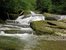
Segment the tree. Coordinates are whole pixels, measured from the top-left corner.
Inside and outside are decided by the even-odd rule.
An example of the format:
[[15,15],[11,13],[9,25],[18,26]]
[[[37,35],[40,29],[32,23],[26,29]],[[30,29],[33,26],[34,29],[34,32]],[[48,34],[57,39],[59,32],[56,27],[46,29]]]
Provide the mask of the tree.
[[65,9],[66,5],[65,7],[66,4],[66,1],[64,0],[52,0],[52,4],[53,6],[52,7],[53,13],[61,14],[65,14],[66,10],[65,11],[66,7]]
[[[12,14],[18,14],[22,11],[30,9],[29,8],[28,2],[23,0],[0,0],[0,18],[4,20],[6,20],[8,17],[7,18],[8,14],[12,17],[11,18],[15,15]],[[30,5],[32,6],[31,3]],[[11,14],[13,15],[10,15]]]
[[41,11],[42,12],[47,12],[51,10],[52,4],[51,0],[36,0],[36,3],[37,9]]

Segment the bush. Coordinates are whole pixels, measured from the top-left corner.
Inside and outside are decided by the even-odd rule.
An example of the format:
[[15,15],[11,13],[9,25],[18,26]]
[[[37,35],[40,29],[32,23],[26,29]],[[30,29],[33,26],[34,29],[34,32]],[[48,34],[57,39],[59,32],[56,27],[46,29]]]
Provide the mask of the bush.
[[[0,18],[3,20],[9,19],[13,19],[17,18],[19,14],[23,11],[25,12],[26,11],[35,10],[35,0],[31,1],[32,0],[15,0],[17,1],[13,0],[0,0]],[[29,3],[28,4],[28,2],[29,2]],[[15,16],[15,14],[16,14],[16,15]]]
[[42,12],[47,12],[51,10],[52,4],[51,0],[37,0],[36,2],[37,6],[38,7],[36,8]]

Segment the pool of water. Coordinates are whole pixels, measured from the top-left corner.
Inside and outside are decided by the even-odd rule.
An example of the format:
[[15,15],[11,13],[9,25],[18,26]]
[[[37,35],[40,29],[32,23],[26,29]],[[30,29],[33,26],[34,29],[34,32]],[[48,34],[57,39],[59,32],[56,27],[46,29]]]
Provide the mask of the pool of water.
[[[54,40],[53,39],[49,38],[50,40],[48,40],[49,34],[48,37],[45,35],[38,36],[39,35],[27,34],[27,33],[24,33],[24,34],[5,34],[5,35],[1,35],[1,36],[4,36],[3,38],[6,41],[5,36],[7,37],[9,37],[7,38],[9,40],[9,38],[11,39],[11,41],[13,40],[10,37],[12,37],[12,38],[18,38],[21,42],[16,43],[17,42],[17,40],[15,42],[14,39],[13,39],[14,43],[16,43],[17,45],[20,44],[21,42],[24,43],[19,46],[21,47],[20,49],[14,49],[14,50],[66,50],[66,40],[57,40],[57,39]],[[12,42],[9,43],[7,43],[8,44],[8,48],[10,46],[10,44],[12,44]],[[7,46],[5,43],[4,45],[0,45],[0,46],[3,46],[2,48],[4,48],[4,45],[6,45]],[[3,40],[0,38],[1,40]],[[9,42],[8,40],[7,42]],[[2,49],[5,50],[5,49]],[[47,38],[47,40],[46,39]],[[1,44],[1,43],[0,43]],[[1,48],[1,47],[0,48]]]

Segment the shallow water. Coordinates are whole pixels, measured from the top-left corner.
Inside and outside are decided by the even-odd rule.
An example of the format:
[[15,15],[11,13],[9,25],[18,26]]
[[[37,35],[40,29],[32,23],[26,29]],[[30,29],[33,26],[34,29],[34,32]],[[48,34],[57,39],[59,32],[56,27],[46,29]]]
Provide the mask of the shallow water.
[[[60,40],[56,41],[52,40],[45,40],[46,36],[45,35],[39,36],[31,34],[25,33],[23,34],[5,34],[0,36],[3,36],[14,37],[19,39],[24,45],[20,45],[24,47],[20,49],[17,50],[66,50],[66,41],[64,40]],[[21,42],[17,43],[17,44],[21,44],[19,43]],[[49,36],[49,35],[48,34],[48,36]],[[15,43],[16,43],[16,42],[15,41]]]
[[[51,35],[49,36],[49,35],[41,35],[42,36],[34,35],[31,33],[30,35],[29,33],[24,33],[24,34],[7,34],[2,31],[1,31],[1,33],[0,33],[0,50],[66,50],[66,37],[57,37],[57,36],[51,36]],[[28,23],[31,18],[28,18],[23,20],[21,19],[23,16],[21,16],[15,20],[21,22],[22,24],[25,24],[28,25]],[[20,41],[17,42],[17,39],[16,40],[12,38],[18,38]],[[35,13],[31,11],[31,13],[32,15],[35,15]],[[1,36],[4,36],[2,39]],[[19,45],[19,47],[15,45]],[[27,31],[28,29],[25,28]],[[33,19],[36,19],[36,18],[33,18]],[[25,30],[23,28],[22,29]],[[12,37],[11,39],[10,37]],[[22,44],[20,45],[20,44]],[[20,19],[21,19],[21,20]],[[43,20],[43,19],[42,19]],[[21,20],[22,20],[22,21]],[[23,26],[22,27],[23,27]],[[7,38],[6,38],[7,37]],[[17,49],[16,48],[17,48]]]
[[45,40],[45,36],[43,35],[44,36],[39,36],[31,34],[24,34],[18,38],[25,43],[23,50],[66,50],[66,41],[60,40],[56,41],[52,40]]

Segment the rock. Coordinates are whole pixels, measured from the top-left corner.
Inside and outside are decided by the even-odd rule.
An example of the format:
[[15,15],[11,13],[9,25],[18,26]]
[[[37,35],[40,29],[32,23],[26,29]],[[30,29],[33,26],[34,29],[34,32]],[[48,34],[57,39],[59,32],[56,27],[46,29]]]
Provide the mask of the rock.
[[46,34],[55,34],[55,32],[59,32],[63,34],[64,33],[65,35],[66,31],[66,23],[61,22],[57,21],[51,21],[47,20],[49,21],[45,20],[47,21],[35,21],[30,24],[32,28],[35,32],[35,34],[41,34],[39,35]]
[[54,31],[53,32],[52,28],[48,27],[45,27],[45,24],[47,24],[43,21],[35,21],[31,23],[31,26],[36,33],[34,33],[39,35],[46,34],[52,34]]
[[62,20],[66,19],[66,15],[59,15],[47,13],[44,13],[44,15],[47,21],[48,20]]

